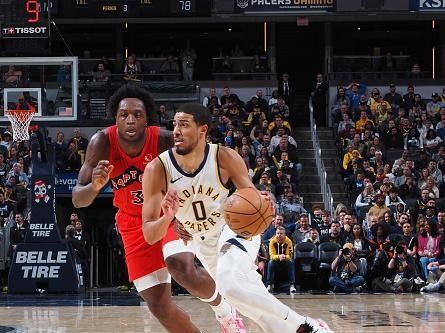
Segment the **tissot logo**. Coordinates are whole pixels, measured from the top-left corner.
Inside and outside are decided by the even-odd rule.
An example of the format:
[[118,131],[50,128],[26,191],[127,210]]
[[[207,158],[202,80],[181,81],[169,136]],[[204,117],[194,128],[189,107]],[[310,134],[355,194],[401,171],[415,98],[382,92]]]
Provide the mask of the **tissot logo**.
[[46,34],[47,30],[47,26],[42,26],[40,27],[10,27],[2,28],[2,30],[3,34],[8,35],[16,34],[25,35]]
[[441,8],[445,8],[445,0],[419,0],[419,8],[426,9],[430,8],[432,9]]

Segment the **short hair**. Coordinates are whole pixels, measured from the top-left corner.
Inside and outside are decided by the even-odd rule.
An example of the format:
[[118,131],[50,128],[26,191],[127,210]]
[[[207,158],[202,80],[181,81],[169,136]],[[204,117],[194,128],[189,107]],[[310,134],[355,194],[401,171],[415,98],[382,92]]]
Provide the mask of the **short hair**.
[[140,87],[136,86],[132,84],[127,84],[120,87],[110,98],[107,105],[107,110],[108,114],[116,118],[117,110],[118,112],[120,102],[127,98],[136,98],[142,101],[144,105],[147,118],[148,125],[158,125],[158,118],[155,109],[155,105],[154,100],[150,92]]
[[283,226],[279,226],[275,229],[277,230],[281,230],[285,231],[285,228]]
[[212,118],[211,114],[208,109],[201,104],[199,103],[185,103],[180,106],[176,111],[178,114],[178,112],[182,112],[193,116],[194,121],[200,126],[205,125],[207,125],[209,129],[210,129]]

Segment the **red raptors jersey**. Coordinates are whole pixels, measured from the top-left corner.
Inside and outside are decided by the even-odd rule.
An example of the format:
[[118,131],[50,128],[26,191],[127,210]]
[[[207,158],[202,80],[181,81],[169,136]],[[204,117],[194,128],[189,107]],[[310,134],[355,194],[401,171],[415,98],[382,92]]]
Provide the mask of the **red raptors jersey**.
[[143,197],[142,192],[142,179],[145,166],[154,158],[158,157],[158,141],[159,127],[153,126],[146,127],[146,139],[143,149],[139,155],[133,158],[127,155],[120,147],[117,135],[117,125],[107,127],[107,131],[110,145],[109,162],[114,168],[110,176],[111,185],[114,193],[114,197],[113,204],[123,213],[136,216],[141,216],[142,212]]

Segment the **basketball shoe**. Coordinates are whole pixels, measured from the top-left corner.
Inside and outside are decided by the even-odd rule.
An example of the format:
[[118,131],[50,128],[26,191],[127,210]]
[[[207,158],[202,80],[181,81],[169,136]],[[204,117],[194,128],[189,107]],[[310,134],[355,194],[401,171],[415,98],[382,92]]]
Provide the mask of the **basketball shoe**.
[[306,316],[306,320],[304,324],[302,324],[297,328],[296,333],[334,333],[323,320],[319,319],[314,319]]
[[232,307],[232,309],[231,314],[228,315],[224,317],[216,317],[219,322],[221,325],[221,333],[247,333],[243,322],[241,317],[238,314],[236,310]]

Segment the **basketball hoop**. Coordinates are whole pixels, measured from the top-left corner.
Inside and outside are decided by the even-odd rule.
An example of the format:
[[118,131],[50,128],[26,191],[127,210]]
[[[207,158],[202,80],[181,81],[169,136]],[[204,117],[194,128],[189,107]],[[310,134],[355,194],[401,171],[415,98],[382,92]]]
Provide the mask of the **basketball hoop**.
[[29,130],[29,125],[35,113],[35,110],[6,110],[5,113],[11,123],[13,132],[13,141],[19,142],[21,141],[25,141],[30,139]]

